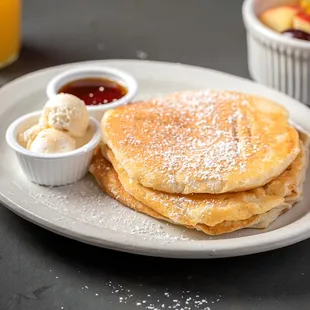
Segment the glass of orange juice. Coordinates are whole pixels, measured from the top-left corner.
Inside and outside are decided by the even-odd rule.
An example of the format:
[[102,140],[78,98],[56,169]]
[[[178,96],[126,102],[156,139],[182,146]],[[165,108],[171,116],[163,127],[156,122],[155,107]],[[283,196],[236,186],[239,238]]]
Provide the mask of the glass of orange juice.
[[20,47],[21,38],[20,40],[21,7],[21,0],[0,0],[0,69],[10,64],[18,58]]

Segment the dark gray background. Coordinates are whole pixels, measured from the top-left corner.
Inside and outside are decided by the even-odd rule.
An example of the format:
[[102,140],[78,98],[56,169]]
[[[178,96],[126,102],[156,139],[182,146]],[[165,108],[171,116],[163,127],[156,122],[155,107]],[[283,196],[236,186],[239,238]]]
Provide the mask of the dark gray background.
[[[269,310],[310,309],[310,240],[280,250],[239,258],[212,260],[177,260],[142,257],[92,247],[55,235],[27,222],[0,206],[0,310],[11,309],[47,310],[54,309],[86,310],[161,309],[216,309],[265,309]],[[0,84],[31,71],[62,63],[95,59],[148,57],[146,59],[186,63],[208,67],[249,78],[247,69],[245,36],[241,16],[241,0],[108,0],[24,0],[23,29],[23,49],[19,61],[0,73]]]

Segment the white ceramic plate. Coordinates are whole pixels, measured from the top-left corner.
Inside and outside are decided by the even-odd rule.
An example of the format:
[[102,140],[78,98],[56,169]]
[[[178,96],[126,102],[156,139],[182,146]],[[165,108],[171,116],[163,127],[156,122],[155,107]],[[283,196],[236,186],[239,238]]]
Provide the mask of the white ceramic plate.
[[265,251],[289,245],[310,237],[310,193],[307,189],[310,185],[310,177],[308,172],[303,201],[295,205],[290,211],[283,215],[266,230],[244,230],[218,237],[210,237],[202,233],[185,229],[162,222],[137,213],[123,206],[101,192],[92,178],[88,176],[74,185],[56,188],[41,187],[27,181],[22,173],[16,158],[5,142],[5,131],[11,121],[23,114],[41,108],[46,101],[45,88],[49,80],[61,71],[79,65],[96,65],[112,66],[130,72],[139,82],[139,98],[158,96],[169,92],[190,89],[215,88],[243,91],[264,96],[282,103],[290,112],[292,121],[310,133],[310,111],[307,107],[288,97],[275,91],[241,78],[206,69],[178,64],[145,61],[123,60],[107,60],[72,64],[46,69],[29,74],[10,83],[0,89],[1,106],[0,115],[0,150],[0,188],[1,200],[9,209],[26,219],[56,233],[87,243],[107,248],[146,255],[185,258],[206,258],[236,256]]

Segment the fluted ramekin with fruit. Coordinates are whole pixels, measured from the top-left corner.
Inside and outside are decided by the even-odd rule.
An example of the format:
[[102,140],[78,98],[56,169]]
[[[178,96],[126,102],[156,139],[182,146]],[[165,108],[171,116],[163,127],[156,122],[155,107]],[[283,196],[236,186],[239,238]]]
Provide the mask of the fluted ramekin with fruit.
[[245,0],[242,9],[244,23],[247,33],[248,57],[248,64],[251,77],[258,82],[281,91],[310,106],[310,0],[301,0],[297,1],[283,0]]

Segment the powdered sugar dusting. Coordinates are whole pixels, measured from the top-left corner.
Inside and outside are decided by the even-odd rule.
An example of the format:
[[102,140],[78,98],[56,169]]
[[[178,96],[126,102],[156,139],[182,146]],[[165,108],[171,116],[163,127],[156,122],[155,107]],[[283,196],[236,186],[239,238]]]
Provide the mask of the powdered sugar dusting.
[[192,231],[160,221],[154,219],[125,207],[120,203],[104,194],[98,187],[95,182],[90,176],[75,184],[61,187],[52,188],[40,187],[34,184],[30,183],[30,187],[29,196],[35,199],[37,203],[41,203],[56,211],[60,214],[67,215],[74,218],[78,222],[82,222],[106,229],[123,232],[129,235],[134,235],[140,238],[151,240],[157,240],[165,242],[172,242],[202,239],[208,239],[208,237],[196,232]]
[[[223,297],[221,294],[216,294],[211,298],[206,297],[205,294],[201,293],[198,291],[186,290],[170,292],[167,287],[166,291],[159,292],[154,289],[153,290],[149,289],[147,294],[141,294],[141,289],[136,295],[134,290],[125,289],[125,286],[108,281],[105,285],[111,289],[111,294],[115,296],[119,303],[130,304],[134,304],[139,309],[161,310],[164,309],[189,310],[199,309],[212,310],[212,306],[219,303]],[[139,288],[143,287],[143,284],[139,284]]]
[[[141,104],[137,110],[134,106],[129,106],[124,113],[114,113],[112,118],[120,120],[115,123],[107,121],[105,126],[113,140],[107,140],[117,158],[117,151],[122,152],[123,166],[131,177],[138,174],[139,169],[143,170],[144,179],[143,184],[161,190],[165,187],[172,191],[188,193],[196,191],[203,184],[207,184],[216,191],[220,190],[231,174],[241,174],[247,170],[249,159],[259,152],[267,152],[267,146],[262,143],[260,137],[253,134],[251,126],[251,112],[252,106],[249,98],[242,94],[225,92],[200,91],[202,92],[185,92],[154,100]],[[154,175],[155,173],[164,185],[157,185]],[[120,126],[120,131],[113,127]],[[144,167],[148,168],[147,176]]]

